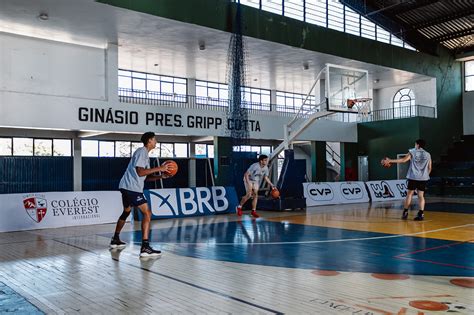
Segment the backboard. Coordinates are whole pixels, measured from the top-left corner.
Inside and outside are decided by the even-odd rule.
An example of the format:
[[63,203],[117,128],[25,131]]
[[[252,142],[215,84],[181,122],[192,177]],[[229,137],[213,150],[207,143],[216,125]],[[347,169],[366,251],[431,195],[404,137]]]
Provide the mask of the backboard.
[[328,110],[333,111],[358,113],[360,109],[359,105],[363,106],[370,105],[370,102],[359,101],[369,99],[368,71],[364,70],[347,67],[331,64],[326,64],[325,81],[326,96],[328,100]]

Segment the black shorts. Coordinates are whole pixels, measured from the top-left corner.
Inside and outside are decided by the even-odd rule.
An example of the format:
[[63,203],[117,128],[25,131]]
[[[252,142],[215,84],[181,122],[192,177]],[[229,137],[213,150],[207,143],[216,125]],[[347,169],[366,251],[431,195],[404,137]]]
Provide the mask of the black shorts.
[[124,208],[129,208],[127,207],[133,206],[137,207],[143,204],[147,203],[147,201],[143,194],[143,193],[136,192],[123,189],[119,189],[122,195],[122,201]]
[[421,181],[408,179],[408,190],[413,190],[424,191],[426,190],[426,186],[428,181]]

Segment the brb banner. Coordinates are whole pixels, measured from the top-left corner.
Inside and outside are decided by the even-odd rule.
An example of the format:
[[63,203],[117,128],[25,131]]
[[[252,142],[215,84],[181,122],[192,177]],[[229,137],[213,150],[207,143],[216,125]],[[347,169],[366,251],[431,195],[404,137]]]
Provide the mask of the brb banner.
[[[372,201],[379,201],[400,200],[404,199],[407,195],[407,180],[384,180],[382,181],[372,181],[366,182],[368,190],[370,194]],[[414,196],[416,198],[416,192]]]
[[304,195],[306,199],[306,205],[310,206],[337,204],[354,203],[360,203],[369,202],[369,198],[365,186],[363,182],[326,182],[322,183],[303,183],[304,189]]
[[0,195],[0,215],[2,219],[0,221],[0,232],[53,228],[70,226],[100,224],[116,222],[123,209],[120,192],[114,191],[100,191],[92,192],[56,192],[13,194],[8,194]]
[[[234,187],[225,187],[217,186],[215,187],[207,187],[185,188],[167,189],[145,190],[145,196],[152,212],[152,219],[165,218],[170,218],[194,216],[211,215],[223,213],[233,213],[238,203],[237,195]],[[139,217],[141,220],[141,213]]]

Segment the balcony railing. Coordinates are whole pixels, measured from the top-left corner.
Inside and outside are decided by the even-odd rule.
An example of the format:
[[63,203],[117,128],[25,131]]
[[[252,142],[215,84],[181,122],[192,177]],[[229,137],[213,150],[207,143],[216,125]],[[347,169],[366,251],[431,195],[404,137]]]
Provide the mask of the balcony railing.
[[[190,95],[185,95],[137,90],[119,88],[119,98],[120,102],[136,104],[168,106],[180,108],[206,110],[223,111],[227,110],[229,106],[229,100],[225,99],[220,99]],[[367,122],[405,118],[416,117],[421,117],[436,118],[436,108],[422,105],[414,105],[404,107],[375,110],[371,112],[366,116],[355,113],[335,113],[321,119],[326,119],[343,122]],[[292,117],[298,112],[299,107],[292,107],[274,104],[257,103],[244,101],[243,107],[255,112],[261,112],[262,114]],[[315,105],[304,105],[309,108]]]
[[397,119],[415,117],[419,117],[436,118],[436,108],[428,106],[420,105],[414,105],[410,106],[407,106],[395,108],[383,109],[373,111],[368,115],[367,119],[361,121],[376,121]]
[[[122,88],[119,88],[119,100],[122,102],[136,104],[157,105],[192,108],[215,110],[226,110],[229,106],[229,99],[220,99],[190,95],[185,95],[138,90],[134,90]],[[269,104],[257,103],[245,101],[243,104],[246,109],[254,111],[271,111],[273,107]]]

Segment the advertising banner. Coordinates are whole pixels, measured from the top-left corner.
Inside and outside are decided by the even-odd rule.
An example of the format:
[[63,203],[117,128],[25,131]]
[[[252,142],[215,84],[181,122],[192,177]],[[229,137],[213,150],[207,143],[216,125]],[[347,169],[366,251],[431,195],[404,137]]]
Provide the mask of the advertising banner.
[[239,201],[234,187],[226,187],[217,186],[213,187],[178,188],[168,189],[161,189],[145,190],[145,196],[152,212],[152,219],[211,215],[223,213],[233,213]]
[[407,195],[407,180],[384,180],[380,181],[372,181],[366,182],[367,188],[369,192],[372,201],[380,201],[403,200]]
[[116,222],[123,210],[120,191],[90,191],[88,192],[55,192],[35,193],[13,194],[0,194],[0,213],[1,217],[0,224],[0,232],[27,230],[72,226],[111,223]]
[[304,189],[304,195],[306,199],[306,205],[308,206],[329,205],[334,204],[357,203],[370,202],[364,182],[320,182],[318,183],[303,183]]

